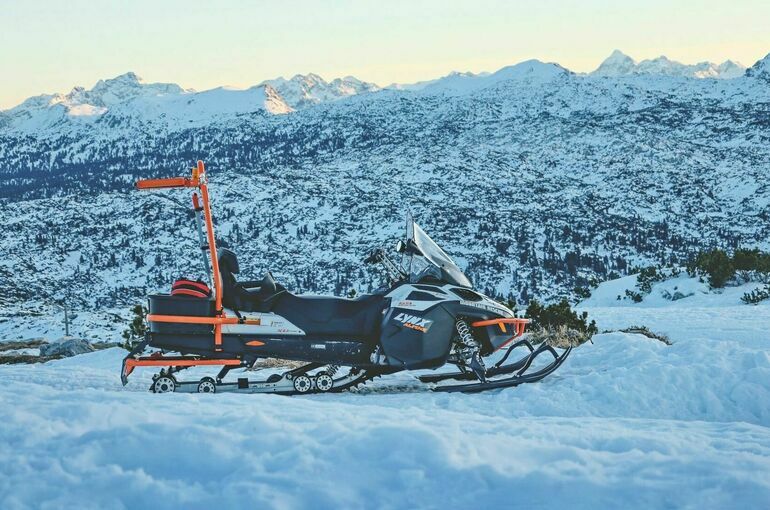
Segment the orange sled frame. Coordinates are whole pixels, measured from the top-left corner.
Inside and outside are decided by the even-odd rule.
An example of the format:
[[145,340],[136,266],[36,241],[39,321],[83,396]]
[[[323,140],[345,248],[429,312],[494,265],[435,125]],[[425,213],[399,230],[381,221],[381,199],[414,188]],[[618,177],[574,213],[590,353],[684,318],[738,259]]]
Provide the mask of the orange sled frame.
[[[200,192],[200,200],[195,190],[192,196],[193,206],[196,211],[201,210],[204,218],[208,256],[210,264],[215,295],[215,317],[204,317],[161,315],[147,314],[147,323],[156,322],[194,324],[212,324],[214,332],[214,352],[222,352],[222,326],[226,324],[251,323],[225,314],[222,304],[222,288],[207,181],[207,177],[204,162],[199,160],[196,167],[192,168],[190,177],[180,177],[153,179],[143,179],[136,182],[136,189],[141,190],[152,190],[176,188],[191,188]],[[125,386],[128,377],[136,367],[151,367],[166,366],[183,367],[221,365],[226,366],[240,365],[242,361],[238,359],[188,357],[180,356],[167,357],[157,354],[144,357],[128,357],[124,360],[121,375],[122,382]]]

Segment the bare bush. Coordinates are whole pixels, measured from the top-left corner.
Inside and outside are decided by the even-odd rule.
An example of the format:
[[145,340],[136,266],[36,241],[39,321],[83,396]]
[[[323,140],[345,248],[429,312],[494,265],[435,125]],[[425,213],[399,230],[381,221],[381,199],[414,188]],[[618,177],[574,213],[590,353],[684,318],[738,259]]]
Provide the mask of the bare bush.
[[533,332],[530,337],[530,342],[535,345],[545,342],[548,345],[559,348],[566,348],[570,346],[577,346],[589,341],[592,335],[586,332],[582,332],[563,325],[554,328],[548,327],[538,329]]
[[621,332],[635,334],[640,334],[652,339],[660,341],[668,345],[673,345],[668,336],[664,334],[653,332],[645,326],[632,326],[627,328],[619,330]]

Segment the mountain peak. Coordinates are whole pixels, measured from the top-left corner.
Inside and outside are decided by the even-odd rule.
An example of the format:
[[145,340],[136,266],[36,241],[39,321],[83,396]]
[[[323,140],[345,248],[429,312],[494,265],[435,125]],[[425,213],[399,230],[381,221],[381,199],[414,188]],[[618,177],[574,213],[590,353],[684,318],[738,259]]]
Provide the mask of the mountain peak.
[[770,81],[770,53],[758,61],[750,68],[746,70],[745,75],[748,77],[758,78],[763,80]]
[[622,62],[629,61],[636,63],[631,57],[620,50],[616,48],[604,61],[605,63],[610,62]]
[[619,75],[630,74],[636,66],[636,62],[631,57],[616,48],[600,65],[592,74],[600,76],[615,76]]
[[139,84],[144,82],[144,80],[134,72],[130,71],[123,74],[119,75],[114,78],[105,81],[120,83],[135,83]]
[[554,63],[549,63],[543,62],[537,59],[531,59],[513,65],[504,67],[489,76],[488,78],[497,79],[505,78],[506,79],[524,77],[533,77],[550,78],[557,75],[570,73],[570,71],[558,64]]

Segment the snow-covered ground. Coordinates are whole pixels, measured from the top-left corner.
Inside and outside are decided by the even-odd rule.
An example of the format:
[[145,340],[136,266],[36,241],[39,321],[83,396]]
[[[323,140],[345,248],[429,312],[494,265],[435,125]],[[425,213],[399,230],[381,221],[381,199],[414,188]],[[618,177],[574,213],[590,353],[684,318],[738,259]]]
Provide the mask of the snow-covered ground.
[[[377,380],[356,393],[312,396],[149,394],[150,370],[135,373],[125,389],[117,378],[123,351],[115,348],[44,364],[0,366],[0,508],[472,508],[769,508],[770,500],[770,305],[741,305],[726,292],[720,296],[692,296],[667,305],[618,306],[609,300],[586,308],[602,329],[641,325],[670,335],[672,347],[640,335],[613,332],[594,336],[594,343],[578,347],[560,370],[541,383],[479,395],[433,394],[420,387],[408,373]],[[615,290],[600,286],[593,301]]]

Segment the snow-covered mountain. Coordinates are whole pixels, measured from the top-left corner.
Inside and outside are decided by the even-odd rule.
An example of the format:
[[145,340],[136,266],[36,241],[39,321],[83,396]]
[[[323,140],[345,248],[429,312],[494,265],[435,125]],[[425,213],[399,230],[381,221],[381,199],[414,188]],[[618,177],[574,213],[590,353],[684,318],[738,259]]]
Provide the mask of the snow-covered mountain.
[[[256,278],[269,269],[288,287],[298,291],[331,292],[365,291],[381,283],[380,276],[359,262],[371,248],[389,245],[400,236],[407,207],[483,291],[524,303],[532,297],[555,298],[605,278],[626,274],[633,266],[682,261],[700,249],[716,246],[770,248],[770,92],[766,57],[741,77],[730,80],[707,80],[665,75],[633,74],[616,77],[575,74],[558,65],[529,60],[485,76],[452,75],[415,90],[385,90],[329,100],[295,111],[273,86],[266,84],[243,90],[185,91],[172,86],[130,86],[111,93],[83,91],[68,98],[38,98],[0,115],[0,204],[7,234],[0,241],[3,314],[49,314],[45,306],[67,294],[80,310],[125,310],[149,291],[163,289],[178,275],[198,272],[198,252],[185,197],[171,192],[166,199],[132,190],[135,178],[181,174],[198,158],[209,163],[218,236],[239,255],[243,276]],[[83,105],[105,110],[85,115],[70,114]]]
[[532,86],[538,83],[543,83],[572,74],[570,71],[555,63],[544,63],[538,60],[528,60],[515,65],[507,66],[493,73],[478,74],[468,73],[452,73],[440,79],[404,87],[404,90],[411,90],[427,94],[445,93],[450,94],[466,94],[503,83],[512,82],[518,82]]
[[648,74],[695,78],[705,78],[728,79],[740,77],[745,73],[746,69],[742,64],[728,60],[720,64],[709,62],[702,62],[691,65],[684,64],[671,60],[664,56],[653,59],[648,59],[637,62],[633,59],[619,50],[614,50],[610,56],[605,60],[591,74],[595,76],[620,76],[636,74]]
[[359,94],[374,92],[381,89],[375,84],[364,82],[352,76],[347,76],[343,78],[337,78],[329,82],[315,74],[311,73],[306,75],[296,75],[290,79],[278,78],[264,81],[259,85],[267,85],[273,87],[280,95],[288,105],[297,110],[313,106],[320,103]]
[[29,98],[18,106],[0,113],[0,129],[37,136],[43,133],[85,127],[93,129],[113,128],[119,124],[141,126],[148,124],[162,125],[172,129],[189,127],[221,118],[260,113],[281,114],[293,111],[270,85],[260,85],[244,90],[222,87],[201,92],[190,89],[186,90],[175,84],[157,83],[146,83],[134,73],[130,72],[111,79],[101,80],[90,90],[75,86],[68,94],[46,94]]
[[745,73],[747,77],[755,78],[770,82],[770,54],[769,54],[754,64],[751,68],[747,69]]
[[486,76],[491,73],[483,73],[461,72],[454,71],[441,78],[428,80],[405,84],[399,83],[393,83],[384,88],[391,90],[413,91],[420,90],[437,83],[443,81],[461,79],[467,79]]

